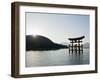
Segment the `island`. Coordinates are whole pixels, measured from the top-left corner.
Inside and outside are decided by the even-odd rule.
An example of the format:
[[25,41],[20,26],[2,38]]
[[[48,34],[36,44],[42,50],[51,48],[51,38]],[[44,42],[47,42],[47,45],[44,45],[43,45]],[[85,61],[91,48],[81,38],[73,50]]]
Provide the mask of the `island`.
[[26,51],[32,50],[36,51],[49,50],[55,50],[67,48],[69,47],[67,45],[59,44],[54,42],[48,38],[40,35],[32,36],[34,35],[26,35]]

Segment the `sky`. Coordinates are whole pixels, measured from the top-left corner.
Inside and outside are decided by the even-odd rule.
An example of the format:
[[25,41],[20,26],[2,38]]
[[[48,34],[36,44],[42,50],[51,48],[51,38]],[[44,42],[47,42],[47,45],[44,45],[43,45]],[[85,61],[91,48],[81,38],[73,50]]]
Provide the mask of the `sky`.
[[43,13],[27,12],[25,13],[26,27],[26,35],[32,35],[37,36],[35,35],[40,35],[44,36],[48,38],[54,42],[58,43],[62,43],[64,42],[69,43],[68,37],[69,38],[79,37],[84,35],[85,37],[83,41],[84,43],[89,42],[90,35],[89,34],[90,18],[89,20],[90,16],[89,15],[85,15],[73,14],[67,14],[51,13]]

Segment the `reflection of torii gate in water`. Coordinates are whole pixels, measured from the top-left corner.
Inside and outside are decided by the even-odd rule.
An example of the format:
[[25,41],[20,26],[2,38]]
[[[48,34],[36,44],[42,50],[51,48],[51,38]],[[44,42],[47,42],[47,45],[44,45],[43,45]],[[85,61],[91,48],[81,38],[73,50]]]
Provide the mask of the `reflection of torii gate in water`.
[[76,54],[78,51],[78,53],[82,52],[83,54],[83,48],[82,39],[86,37],[84,36],[80,36],[82,37],[73,38],[69,38],[70,42],[69,47],[69,53],[72,52],[73,54],[74,50]]

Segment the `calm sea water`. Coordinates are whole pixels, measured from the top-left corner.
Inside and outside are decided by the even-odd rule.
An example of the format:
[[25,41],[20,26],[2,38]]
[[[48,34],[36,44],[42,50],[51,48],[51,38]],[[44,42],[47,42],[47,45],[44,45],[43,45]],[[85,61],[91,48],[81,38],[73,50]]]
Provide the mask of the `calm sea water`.
[[89,49],[85,49],[84,48],[83,53],[78,54],[77,52],[77,54],[75,53],[71,54],[73,53],[69,53],[68,49],[59,49],[61,50],[56,50],[42,51],[27,51],[26,54],[26,58],[25,56],[26,61],[25,64],[26,62],[26,67],[30,67],[41,66],[55,66],[70,65],[76,65],[89,64]]

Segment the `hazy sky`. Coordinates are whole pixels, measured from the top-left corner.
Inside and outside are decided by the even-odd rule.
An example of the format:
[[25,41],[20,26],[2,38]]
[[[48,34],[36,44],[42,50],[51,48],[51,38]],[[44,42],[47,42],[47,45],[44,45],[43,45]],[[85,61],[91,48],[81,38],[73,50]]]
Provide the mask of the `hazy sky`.
[[43,13],[31,13],[27,12],[26,15],[26,35],[41,35],[47,37],[53,41],[54,42],[60,43],[65,42],[69,43],[68,38],[75,37],[83,36],[84,35],[85,37],[83,41],[85,42],[83,43],[88,42],[89,42],[89,21],[90,23],[89,19],[89,15],[83,15],[67,14],[59,14]]

